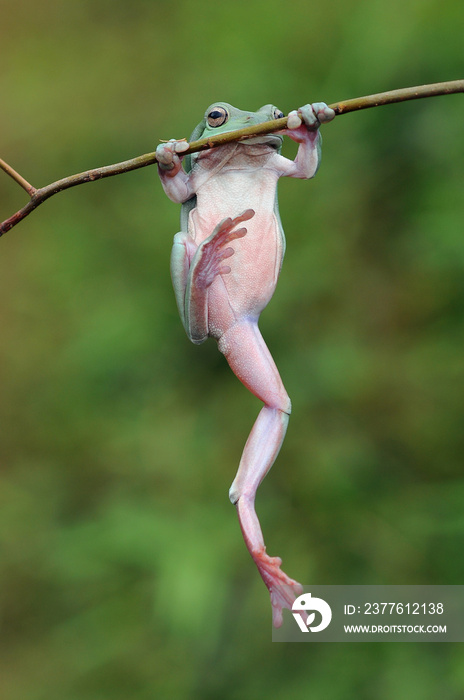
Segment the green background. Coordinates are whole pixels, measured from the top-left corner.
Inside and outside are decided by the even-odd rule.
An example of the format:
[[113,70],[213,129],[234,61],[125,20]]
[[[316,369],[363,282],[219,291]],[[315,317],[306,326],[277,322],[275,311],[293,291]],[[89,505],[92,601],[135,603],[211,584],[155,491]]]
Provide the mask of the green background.
[[[165,197],[153,167],[72,189],[53,198],[0,240],[0,695],[5,700],[142,700],[153,698],[282,698],[452,700],[464,697],[464,660],[460,644],[272,644],[269,596],[245,548],[227,492],[260,404],[233,376],[212,340],[198,348],[188,342],[178,318],[169,277],[170,249],[180,210]],[[304,584],[463,584],[464,484],[464,375],[463,96],[455,95],[384,107],[339,117],[324,128],[323,165],[314,181],[281,181],[280,201],[288,248],[277,291],[260,324],[293,402],[293,413],[283,451],[259,492],[257,505],[270,554],[283,556],[285,570]],[[188,136],[211,101],[224,100],[249,111],[271,102],[285,112],[311,101],[331,102],[384,90],[464,77],[463,35],[464,7],[460,0],[328,0],[324,2],[91,0],[0,1],[0,155],[38,187],[63,176],[154,150],[159,139]],[[5,219],[27,200],[24,191],[0,172],[0,216]]]

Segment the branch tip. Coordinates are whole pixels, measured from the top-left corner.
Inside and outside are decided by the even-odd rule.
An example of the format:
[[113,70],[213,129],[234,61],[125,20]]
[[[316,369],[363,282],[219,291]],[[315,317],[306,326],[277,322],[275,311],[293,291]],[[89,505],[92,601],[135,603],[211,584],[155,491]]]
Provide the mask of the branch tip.
[[29,195],[31,198],[38,190],[33,186],[15,170],[8,164],[4,160],[0,159],[0,168],[6,173],[22,187]]

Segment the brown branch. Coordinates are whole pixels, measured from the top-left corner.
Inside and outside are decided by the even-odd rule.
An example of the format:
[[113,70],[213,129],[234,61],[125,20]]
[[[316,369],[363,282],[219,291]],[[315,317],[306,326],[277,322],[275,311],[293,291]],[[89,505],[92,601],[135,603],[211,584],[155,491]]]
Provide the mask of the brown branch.
[[460,93],[464,92],[464,80],[450,81],[394,90],[339,102],[335,105],[331,105],[338,115],[353,111],[399,102],[423,98],[435,96]]
[[[28,192],[31,198],[24,207],[0,224],[0,237],[27,216],[37,207],[56,193],[84,183],[120,174],[156,163],[156,153],[152,152],[115,164],[98,168],[67,177],[41,188],[36,189],[6,163],[0,159],[0,167]],[[339,102],[329,105],[337,115],[377,106],[427,97],[464,92],[464,80],[457,80],[390,91]],[[282,118],[192,142],[183,155],[196,152],[253,136],[286,129],[287,117]]]
[[152,164],[156,162],[156,154],[153,152],[125,161],[115,164],[94,169],[63,178],[42,188],[35,189],[29,202],[22,208],[10,217],[0,224],[0,236],[7,232],[32,212],[36,208],[50,197],[59,192],[84,183],[127,172]]

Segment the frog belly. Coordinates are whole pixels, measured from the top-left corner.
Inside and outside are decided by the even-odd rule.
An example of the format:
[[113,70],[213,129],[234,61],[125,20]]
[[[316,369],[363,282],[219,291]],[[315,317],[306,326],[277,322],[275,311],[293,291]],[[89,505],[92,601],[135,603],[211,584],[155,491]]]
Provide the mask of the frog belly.
[[231,272],[217,276],[208,290],[208,333],[217,338],[234,323],[243,319],[256,319],[272,297],[280,271],[284,248],[283,233],[274,212],[276,193],[276,175],[274,171],[264,168],[255,168],[244,177],[243,169],[223,169],[220,175],[206,180],[198,187],[196,207],[190,211],[188,229],[196,244],[200,244],[211,235],[217,225],[226,218],[234,218],[250,208],[255,212],[253,217],[236,228],[246,227],[247,232],[244,237],[233,240],[229,246],[235,253],[222,264],[229,267]]
[[283,249],[279,224],[273,212],[257,214],[251,220],[246,222],[247,234],[243,237],[233,241],[230,246],[235,254],[223,262],[230,267],[230,272],[218,276],[211,285],[208,291],[208,325],[211,336],[218,337],[237,321],[245,319],[257,319],[270,300],[274,292],[281,266]]

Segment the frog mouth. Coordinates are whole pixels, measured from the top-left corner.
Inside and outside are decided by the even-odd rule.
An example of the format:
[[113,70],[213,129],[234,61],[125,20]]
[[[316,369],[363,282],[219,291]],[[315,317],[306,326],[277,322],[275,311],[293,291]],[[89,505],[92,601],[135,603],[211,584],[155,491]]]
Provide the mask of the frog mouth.
[[244,138],[239,140],[239,142],[245,145],[251,145],[255,144],[268,145],[277,149],[281,146],[283,142],[283,138],[281,135],[274,133],[267,134],[263,134]]

